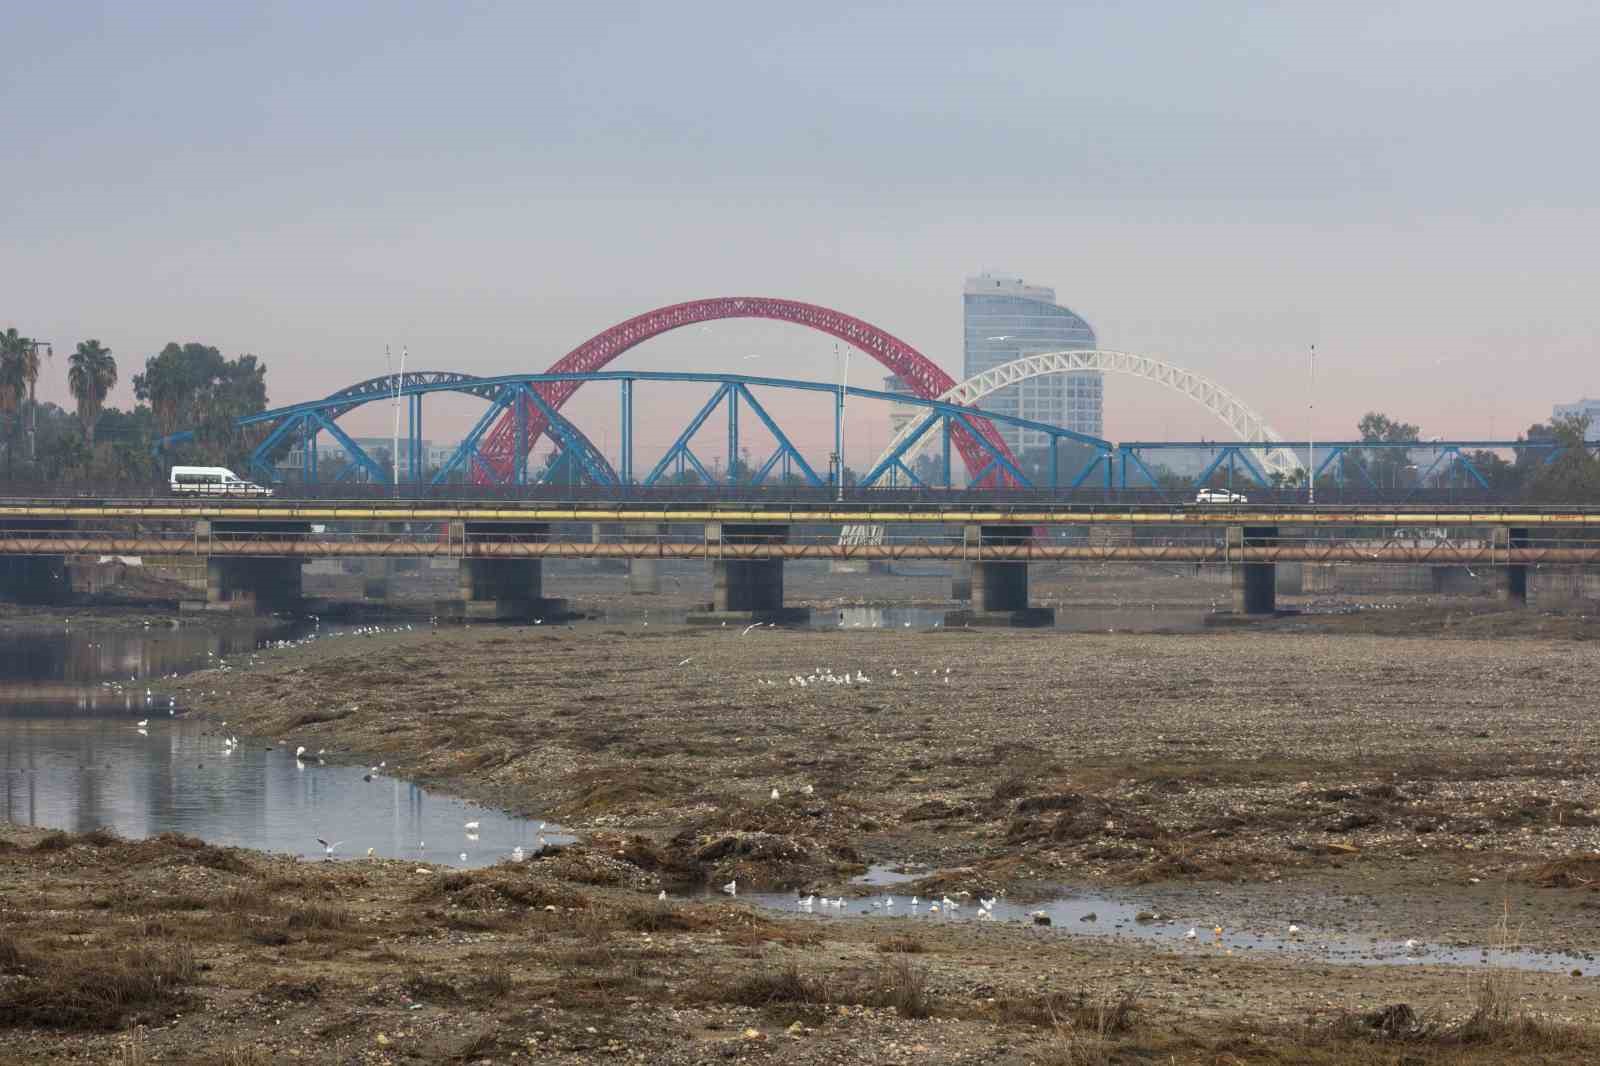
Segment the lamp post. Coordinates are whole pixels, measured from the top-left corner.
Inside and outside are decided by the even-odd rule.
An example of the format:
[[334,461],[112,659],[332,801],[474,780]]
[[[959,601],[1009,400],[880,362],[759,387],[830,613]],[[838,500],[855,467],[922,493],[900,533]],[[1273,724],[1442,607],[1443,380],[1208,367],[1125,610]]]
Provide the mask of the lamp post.
[[400,396],[408,353],[408,346],[403,346],[399,376],[394,376],[391,369],[391,376],[393,380],[393,439],[391,457],[392,461],[393,481],[395,495],[399,496],[400,466],[399,435],[400,429]]
[[[29,458],[31,463],[36,463],[37,409],[33,383],[29,384]],[[47,358],[53,358],[53,345],[49,342],[34,340],[31,343],[32,354],[36,361],[41,347],[45,349]]]
[[1308,400],[1308,504],[1315,505],[1315,479],[1316,473],[1314,431],[1315,367],[1316,346],[1312,343],[1309,354],[1309,368],[1310,390]]
[[[837,469],[837,501],[842,502],[844,498],[845,465],[844,452],[844,424],[847,382],[849,369],[850,349],[846,347],[843,354],[842,371],[839,384],[836,433]],[[836,360],[839,354],[836,344]]]

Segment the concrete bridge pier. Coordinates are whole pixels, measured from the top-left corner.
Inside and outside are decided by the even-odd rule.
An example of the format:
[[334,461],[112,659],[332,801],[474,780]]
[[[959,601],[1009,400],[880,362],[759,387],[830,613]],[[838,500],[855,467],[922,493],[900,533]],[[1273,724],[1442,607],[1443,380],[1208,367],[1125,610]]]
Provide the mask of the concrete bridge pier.
[[[180,611],[206,610],[211,611],[262,612],[299,609],[303,604],[302,560],[300,556],[207,554],[204,599],[180,601]],[[269,542],[262,550],[270,554],[270,542],[303,542],[311,530],[307,522],[215,520],[195,521],[194,539],[202,546],[215,542]]]
[[[627,590],[630,595],[655,595],[661,592],[661,559],[657,557],[635,557],[627,560],[628,568]],[[669,526],[665,523],[636,523],[625,526],[629,539],[655,538],[659,544],[667,537]]]
[[[1527,606],[1528,600],[1530,567],[1525,564],[1508,564],[1503,569],[1499,582],[1499,598],[1511,606]],[[1508,553],[1510,549],[1528,547],[1530,538],[1527,528],[1513,527],[1498,527],[1492,530],[1492,545],[1496,553]]]
[[206,585],[203,606],[184,601],[179,608],[192,610],[197,606],[210,611],[266,611],[298,608],[302,602],[302,560],[297,558],[219,556],[213,555],[206,560]]
[[0,599],[18,603],[44,605],[65,603],[70,595],[70,578],[65,556],[0,556]]
[[[603,544],[612,544],[620,542],[625,536],[630,527],[626,524],[613,522],[596,522],[591,524],[591,544],[597,549]],[[597,552],[590,561],[594,571],[604,573],[632,573],[628,560],[602,555]]]
[[[947,612],[946,626],[971,625],[1035,627],[1054,625],[1055,609],[1029,606],[1029,562],[978,559],[970,562],[970,609]],[[1011,525],[971,525],[964,528],[964,546],[969,549],[991,546],[1026,546],[1033,535],[1032,527]]]
[[[1276,566],[1271,563],[1246,563],[1234,562],[1232,568],[1233,612],[1239,615],[1270,615],[1276,613]],[[1278,531],[1276,526],[1229,527],[1226,532],[1228,550],[1231,554],[1239,549],[1249,547],[1269,547],[1275,544]]]
[[724,547],[786,543],[789,535],[788,525],[708,522],[705,528],[706,551],[712,562],[713,600],[706,611],[691,613],[686,620],[692,624],[704,624],[768,622],[783,624],[802,624],[810,621],[810,609],[784,606],[783,558],[717,558]]
[[[567,600],[542,596],[542,560],[536,556],[488,555],[462,557],[459,570],[459,599],[436,602],[436,613],[447,618],[493,621],[555,621],[569,616]],[[482,547],[492,552],[495,547],[548,540],[548,523],[452,522],[449,537],[455,543]]]
[[1441,565],[1430,567],[1430,587],[1433,594],[1450,595],[1471,595],[1479,591],[1479,586],[1470,569],[1464,565]]
[[[0,555],[0,599],[21,603],[45,605],[67,602],[71,594],[70,572],[65,555]],[[40,536],[69,531],[76,527],[71,519],[7,519],[4,524],[8,532],[21,537]]]
[[[372,602],[386,603],[390,600],[394,575],[401,567],[402,562],[415,561],[384,557],[370,557],[363,562],[363,599]],[[381,527],[389,539],[398,541],[404,537],[408,530],[408,524],[403,522],[387,522]]]

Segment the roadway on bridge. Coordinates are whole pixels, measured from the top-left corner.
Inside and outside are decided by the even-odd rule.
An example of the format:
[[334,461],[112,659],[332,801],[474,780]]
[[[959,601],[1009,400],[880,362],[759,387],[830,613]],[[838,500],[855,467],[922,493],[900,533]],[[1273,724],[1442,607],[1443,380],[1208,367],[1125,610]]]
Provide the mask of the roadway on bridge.
[[153,497],[137,499],[0,498],[0,520],[187,520],[481,522],[720,522],[770,524],[802,523],[1091,525],[1098,524],[1234,526],[1267,525],[1322,526],[1600,526],[1600,507],[1473,504],[1455,507],[1438,503],[1312,506],[1288,503],[1259,505],[1119,504],[1039,501],[941,504],[924,500],[894,504],[871,500],[742,502],[722,499],[640,503],[626,500],[551,501],[415,500],[373,498],[350,500],[298,499],[189,499]]

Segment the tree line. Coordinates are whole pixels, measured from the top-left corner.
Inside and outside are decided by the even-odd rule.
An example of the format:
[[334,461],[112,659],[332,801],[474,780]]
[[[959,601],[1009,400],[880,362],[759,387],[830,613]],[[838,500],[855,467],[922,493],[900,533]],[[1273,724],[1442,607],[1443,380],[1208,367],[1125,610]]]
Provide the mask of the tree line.
[[[240,432],[235,420],[267,408],[266,365],[251,353],[227,359],[218,348],[195,342],[171,342],[144,360],[143,370],[131,378],[136,403],[129,411],[106,405],[106,399],[121,377],[116,355],[95,338],[79,342],[65,361],[66,385],[75,405],[73,412],[35,398],[39,379],[54,367],[54,349],[10,327],[0,334],[0,465],[7,477],[25,480],[146,480],[160,478],[170,462],[243,467],[263,431]],[[181,429],[194,430],[194,439],[154,453],[155,443]]]

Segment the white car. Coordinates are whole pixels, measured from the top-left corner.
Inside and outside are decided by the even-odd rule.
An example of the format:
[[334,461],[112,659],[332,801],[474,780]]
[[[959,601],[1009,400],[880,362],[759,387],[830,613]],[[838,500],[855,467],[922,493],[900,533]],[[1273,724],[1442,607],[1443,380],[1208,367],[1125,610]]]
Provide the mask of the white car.
[[175,495],[268,496],[274,495],[273,489],[239,478],[225,467],[173,466],[170,473],[170,490]]
[[1196,495],[1195,502],[1201,504],[1240,504],[1249,502],[1245,495],[1222,489],[1202,489]]

